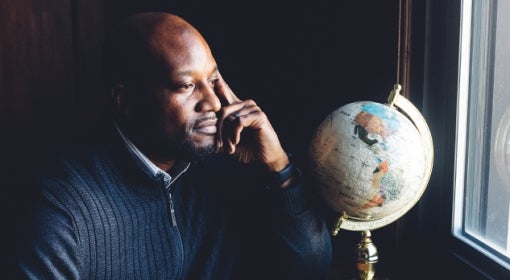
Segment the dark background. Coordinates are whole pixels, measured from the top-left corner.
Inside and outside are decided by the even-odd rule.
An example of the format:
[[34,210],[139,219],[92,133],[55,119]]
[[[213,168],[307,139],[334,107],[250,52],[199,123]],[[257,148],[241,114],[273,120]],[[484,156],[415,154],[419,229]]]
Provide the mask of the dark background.
[[[0,0],[0,125],[2,221],[2,264],[10,264],[14,249],[11,242],[17,234],[11,225],[15,222],[25,191],[21,184],[30,172],[44,164],[44,158],[69,141],[98,117],[106,97],[101,85],[101,49],[104,32],[115,21],[134,12],[149,11],[167,11],[182,16],[199,30],[209,43],[224,77],[239,97],[254,99],[267,113],[287,150],[293,152],[301,165],[305,166],[308,142],[314,130],[323,118],[334,109],[353,101],[368,100],[384,103],[397,78],[398,0],[343,1],[325,0],[308,1],[274,0],[245,1],[221,0],[217,1],[195,0],[182,1],[160,0],[74,0]],[[379,276],[401,274],[406,243],[403,218],[397,222],[373,232],[373,238],[380,251]],[[354,246],[359,239],[359,232],[342,231],[334,239],[335,257],[332,279],[354,274]]]

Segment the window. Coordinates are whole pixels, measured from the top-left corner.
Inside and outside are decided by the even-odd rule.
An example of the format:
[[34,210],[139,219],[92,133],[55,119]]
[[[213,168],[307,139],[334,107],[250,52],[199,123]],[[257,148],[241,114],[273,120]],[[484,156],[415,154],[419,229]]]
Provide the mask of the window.
[[460,56],[457,113],[457,127],[453,234],[457,238],[480,253],[488,259],[510,272],[510,28],[510,0],[479,1],[475,0],[462,0]]

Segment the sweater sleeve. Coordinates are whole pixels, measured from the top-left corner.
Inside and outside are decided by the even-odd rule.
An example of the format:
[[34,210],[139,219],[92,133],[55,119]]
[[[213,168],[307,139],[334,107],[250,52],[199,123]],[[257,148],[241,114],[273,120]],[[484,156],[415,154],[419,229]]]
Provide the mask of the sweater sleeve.
[[16,273],[19,276],[15,279],[79,279],[79,271],[78,267],[79,259],[79,253],[77,248],[78,238],[75,233],[74,228],[74,224],[68,209],[64,208],[57,198],[47,191],[44,191],[36,200],[27,218],[23,223],[23,229],[21,241],[17,254]]
[[[241,273],[240,279],[327,279],[331,270],[332,260],[332,246],[330,234],[323,216],[319,209],[320,204],[312,188],[303,178],[296,180],[293,185],[285,189],[268,188],[266,177],[263,173],[256,173],[252,176],[243,174],[244,178],[236,178],[244,184],[237,184],[237,191],[242,193],[244,204],[239,206],[238,219],[245,223],[244,240],[247,241],[243,250],[244,262],[240,269]],[[251,193],[245,190],[253,183],[255,191]]]
[[329,274],[332,260],[332,247],[331,240],[327,226],[323,218],[317,210],[317,201],[313,199],[313,194],[304,183],[300,183],[290,188],[279,192],[271,193],[272,208],[269,213],[270,227],[274,235],[271,239],[274,243],[274,254],[270,255],[274,264],[273,270],[279,279],[326,279]]

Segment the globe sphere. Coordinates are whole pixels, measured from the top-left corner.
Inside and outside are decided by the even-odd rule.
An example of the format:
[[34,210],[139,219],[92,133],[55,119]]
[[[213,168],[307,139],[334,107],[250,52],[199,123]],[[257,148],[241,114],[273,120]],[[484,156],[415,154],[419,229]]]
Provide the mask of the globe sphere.
[[416,202],[423,191],[423,182],[428,179],[428,163],[429,153],[418,130],[411,120],[395,108],[388,105],[369,101],[357,101],[340,107],[329,114],[320,124],[310,142],[309,157],[312,176],[320,196],[330,208],[350,219],[366,221],[371,221],[390,216]]

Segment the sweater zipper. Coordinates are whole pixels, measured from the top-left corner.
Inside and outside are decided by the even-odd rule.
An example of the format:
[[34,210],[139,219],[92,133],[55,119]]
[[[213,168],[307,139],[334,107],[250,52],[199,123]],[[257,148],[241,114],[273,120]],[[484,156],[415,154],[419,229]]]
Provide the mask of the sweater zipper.
[[171,217],[171,225],[173,226],[177,226],[177,223],[175,213],[174,205],[172,197],[172,195],[171,191],[168,191],[169,207],[169,209]]
[[170,213],[170,220],[172,228],[177,236],[177,238],[172,238],[177,246],[177,251],[176,253],[179,257],[180,261],[177,261],[176,268],[177,269],[176,273],[178,277],[174,279],[180,279],[183,270],[184,264],[184,252],[182,240],[177,224],[173,199],[172,193],[176,186],[170,185],[167,189],[165,186],[165,191],[167,192],[168,200],[168,210]]

